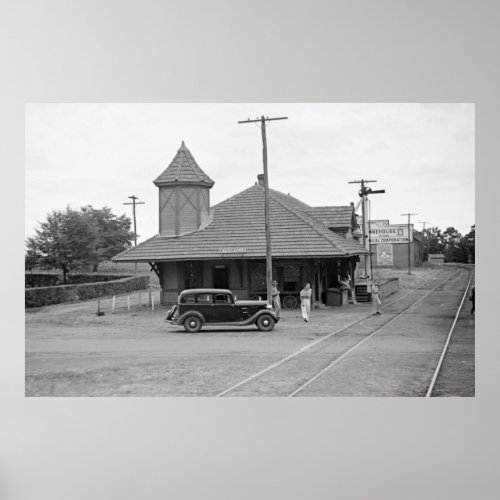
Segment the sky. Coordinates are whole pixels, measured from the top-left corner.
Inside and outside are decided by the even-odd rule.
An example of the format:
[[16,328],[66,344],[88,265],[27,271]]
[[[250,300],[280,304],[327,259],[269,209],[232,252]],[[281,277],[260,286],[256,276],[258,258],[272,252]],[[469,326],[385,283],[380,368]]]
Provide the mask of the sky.
[[284,120],[269,122],[267,130],[269,186],[274,189],[290,194],[311,206],[346,205],[359,202],[359,185],[348,182],[362,179],[378,181],[367,185],[373,189],[385,189],[385,193],[370,195],[371,219],[389,219],[391,224],[406,224],[409,212],[415,228],[436,226],[443,230],[451,225],[464,235],[475,222],[475,104],[463,103],[365,103],[205,103],[47,104],[26,104],[25,165],[25,237],[32,236],[51,210],[91,205],[95,208],[110,207],[114,214],[132,216],[129,196],[135,195],[144,203],[136,207],[138,243],[158,234],[158,189],[152,182],[169,166],[183,140],[201,168],[215,183],[210,193],[212,206],[252,186],[263,169],[261,131],[256,123],[238,125],[238,121],[266,117],[288,117]]

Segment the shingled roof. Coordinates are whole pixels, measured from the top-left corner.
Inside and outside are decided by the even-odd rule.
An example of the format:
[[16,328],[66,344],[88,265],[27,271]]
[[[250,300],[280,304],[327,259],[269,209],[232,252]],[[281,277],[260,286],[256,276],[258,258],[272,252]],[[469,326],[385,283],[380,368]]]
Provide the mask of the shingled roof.
[[[212,259],[220,258],[228,253],[235,258],[265,258],[266,252],[264,209],[264,188],[257,184],[213,207],[213,220],[205,229],[177,237],[167,237],[158,235],[112,258],[115,262],[162,261]],[[293,197],[270,189],[270,210],[272,253],[273,257],[344,257],[366,253],[366,249],[355,240],[346,239],[330,230],[308,212],[312,208]]]
[[190,184],[205,185],[211,187],[215,184],[203,171],[198,165],[188,148],[185,145],[184,140],[182,143],[176,155],[169,165],[165,170],[153,183],[158,186],[177,184]]
[[324,206],[320,207],[312,207],[309,213],[322,222],[326,226],[330,228],[340,229],[341,228],[351,228],[353,225],[354,210],[353,206]]

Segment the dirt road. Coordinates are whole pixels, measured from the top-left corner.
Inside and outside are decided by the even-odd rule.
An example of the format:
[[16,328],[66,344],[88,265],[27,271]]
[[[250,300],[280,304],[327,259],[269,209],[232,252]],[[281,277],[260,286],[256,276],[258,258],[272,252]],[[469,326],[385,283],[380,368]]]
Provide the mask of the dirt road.
[[[261,332],[254,327],[233,329],[229,328],[206,328],[196,334],[186,334],[183,329],[164,323],[167,308],[157,306],[154,311],[146,307],[119,308],[111,315],[108,303],[104,305],[106,315],[96,316],[97,305],[95,301],[50,306],[26,312],[26,382],[25,391],[27,396],[215,396],[237,382],[246,378],[320,338],[364,317],[368,327],[379,319],[371,316],[371,304],[360,304],[314,310],[310,324],[303,323],[299,309],[282,311],[282,320],[271,333]],[[397,349],[405,349],[409,356],[418,348],[419,339],[417,335],[413,342]],[[431,316],[445,328],[449,316],[435,311]],[[372,391],[358,393],[354,391],[351,395],[388,395],[372,386]],[[391,342],[386,338],[385,348],[394,351],[396,342],[401,342],[401,334]],[[309,395],[334,395],[320,387]],[[411,364],[399,366],[400,375],[413,370]],[[405,289],[391,296],[386,302],[407,294],[409,290]],[[384,359],[380,344],[371,354]],[[405,326],[417,332],[425,322],[421,323]],[[263,386],[262,391],[252,395],[270,395]],[[450,306],[457,296],[454,292]]]

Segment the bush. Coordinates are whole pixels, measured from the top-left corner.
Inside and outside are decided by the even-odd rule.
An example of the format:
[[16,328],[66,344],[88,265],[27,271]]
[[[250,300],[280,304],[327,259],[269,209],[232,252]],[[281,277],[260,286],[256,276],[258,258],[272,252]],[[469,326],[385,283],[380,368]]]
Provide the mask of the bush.
[[[91,274],[67,274],[67,284],[79,284],[100,282],[113,281],[119,280],[130,276],[123,275]],[[62,284],[61,282],[57,284]]]
[[59,284],[60,275],[56,274],[42,273],[31,274],[25,273],[25,288],[38,287],[42,287],[55,286]]
[[128,292],[145,289],[149,287],[149,276],[138,276],[134,277],[128,277],[112,281],[106,281],[91,283],[29,288],[25,289],[25,308],[37,307],[71,301],[86,300],[109,295],[115,295]]

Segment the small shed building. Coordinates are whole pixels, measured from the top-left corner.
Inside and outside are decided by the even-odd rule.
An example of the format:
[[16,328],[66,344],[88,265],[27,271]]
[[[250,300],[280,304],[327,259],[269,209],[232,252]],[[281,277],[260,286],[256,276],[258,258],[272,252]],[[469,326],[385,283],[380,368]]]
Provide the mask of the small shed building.
[[444,263],[444,255],[442,254],[429,254],[428,259],[428,263],[432,265],[443,265]]

